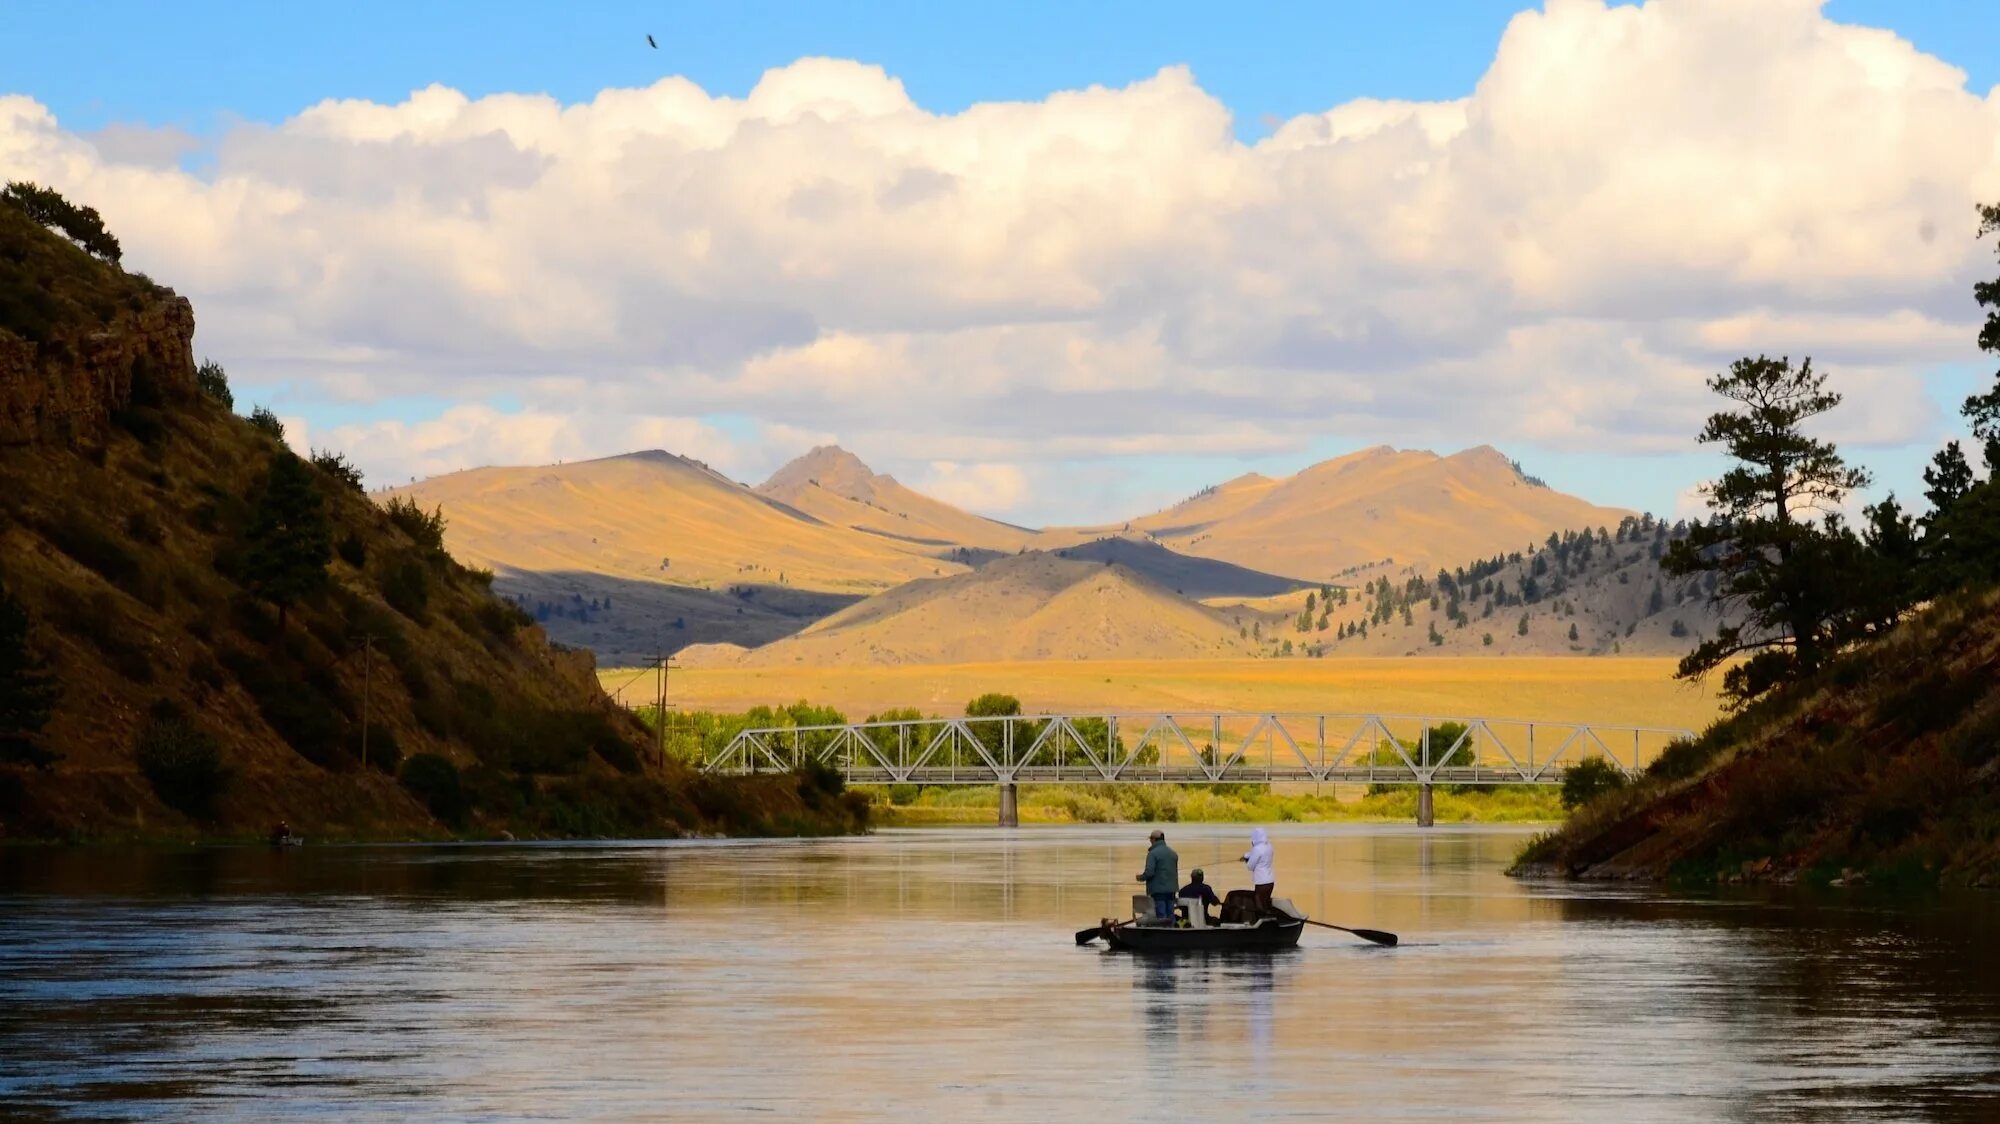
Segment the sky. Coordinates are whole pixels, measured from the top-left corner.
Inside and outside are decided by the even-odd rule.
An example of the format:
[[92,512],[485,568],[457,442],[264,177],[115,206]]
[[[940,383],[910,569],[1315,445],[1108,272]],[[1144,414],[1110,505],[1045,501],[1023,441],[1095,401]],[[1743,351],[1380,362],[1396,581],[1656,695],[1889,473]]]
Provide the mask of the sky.
[[1973,201],[2000,199],[2000,27],[1975,3],[1654,0],[1646,5],[1449,3],[860,5],[424,3],[91,5],[0,0],[0,168],[97,206],[126,245],[127,261],[195,302],[198,351],[228,367],[241,405],[270,404],[301,444],[346,450],[379,486],[485,463],[539,463],[665,446],[752,482],[814,444],[837,442],[915,487],[1016,523],[1095,522],[1157,508],[1245,470],[1279,474],[1358,447],[1500,447],[1557,488],[1633,509],[1689,514],[1720,460],[1692,440],[1713,402],[1702,381],[1742,354],[1810,355],[1848,400],[1823,430],[1907,500],[1933,450],[1961,430],[1958,399],[1991,383],[1994,360],[1977,352],[1972,280],[1995,274],[1994,244],[1974,241]]

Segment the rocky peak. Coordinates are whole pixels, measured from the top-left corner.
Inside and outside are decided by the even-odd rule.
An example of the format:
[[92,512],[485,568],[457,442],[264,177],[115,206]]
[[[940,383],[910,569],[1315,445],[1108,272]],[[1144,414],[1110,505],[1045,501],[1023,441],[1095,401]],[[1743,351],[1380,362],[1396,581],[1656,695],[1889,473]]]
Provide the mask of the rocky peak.
[[858,457],[836,445],[827,445],[814,448],[778,469],[757,491],[781,499],[796,495],[803,488],[814,486],[854,499],[867,499],[872,493],[873,487],[882,480]]

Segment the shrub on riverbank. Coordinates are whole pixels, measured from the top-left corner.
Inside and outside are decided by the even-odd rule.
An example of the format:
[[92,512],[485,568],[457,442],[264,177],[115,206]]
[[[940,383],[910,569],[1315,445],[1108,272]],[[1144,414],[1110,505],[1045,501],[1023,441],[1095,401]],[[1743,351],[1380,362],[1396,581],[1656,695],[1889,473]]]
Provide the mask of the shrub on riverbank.
[[230,777],[222,762],[220,748],[212,735],[194,723],[176,705],[165,701],[154,706],[140,734],[135,753],[138,767],[162,802],[199,823],[214,819],[216,805]]
[[[1217,822],[1240,823],[1370,821],[1415,821],[1417,796],[1415,787],[1395,788],[1348,801],[1331,794],[1274,793],[1257,785],[1133,785],[1022,785],[1018,805],[1023,823]],[[891,825],[990,823],[997,817],[998,790],[990,786],[936,787],[909,794],[904,786],[868,786],[861,789],[876,804],[878,820]],[[1508,786],[1462,793],[1434,792],[1434,805],[1437,822],[1548,822],[1562,818],[1556,792],[1552,787]]]

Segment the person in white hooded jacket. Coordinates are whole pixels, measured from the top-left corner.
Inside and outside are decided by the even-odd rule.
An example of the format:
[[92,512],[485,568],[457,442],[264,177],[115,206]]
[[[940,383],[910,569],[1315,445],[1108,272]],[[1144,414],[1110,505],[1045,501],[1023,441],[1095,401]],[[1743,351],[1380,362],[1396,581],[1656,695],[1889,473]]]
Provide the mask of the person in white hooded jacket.
[[1273,851],[1265,829],[1253,828],[1251,835],[1251,848],[1241,859],[1247,864],[1253,884],[1260,915],[1270,914],[1272,908],[1271,904],[1274,888]]

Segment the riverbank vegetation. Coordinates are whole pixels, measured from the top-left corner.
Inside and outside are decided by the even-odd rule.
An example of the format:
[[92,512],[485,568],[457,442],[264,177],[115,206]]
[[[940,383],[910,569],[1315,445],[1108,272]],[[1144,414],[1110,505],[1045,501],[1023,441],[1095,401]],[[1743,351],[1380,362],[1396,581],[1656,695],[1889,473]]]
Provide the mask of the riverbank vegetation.
[[[1252,785],[1024,785],[1019,789],[1018,812],[1023,824],[1136,823],[1415,822],[1418,795],[1414,786],[1383,787],[1378,791],[1336,793],[1332,785],[1323,793],[1289,793]],[[998,790],[989,786],[955,788],[900,786],[856,786],[874,806],[873,821],[883,826],[991,825],[998,815]],[[1498,786],[1476,789],[1469,787],[1434,793],[1435,820],[1441,823],[1547,823],[1561,819],[1559,794],[1553,786]]]
[[[1867,508],[1857,532],[1835,510],[1868,476],[1803,428],[1840,403],[1812,364],[1759,358],[1740,361],[1710,385],[1734,405],[1711,418],[1700,439],[1722,445],[1738,463],[1708,490],[1717,518],[1667,556],[1670,570],[1718,575],[1717,596],[1734,624],[1687,655],[1679,672],[1690,679],[1720,670],[1733,713],[1656,760],[1638,783],[1592,798],[1564,826],[1528,846],[1517,869],[1586,876],[1788,881],[2000,884],[2000,589],[2000,385],[1967,399],[1962,410],[1985,461],[1985,476],[1974,472],[1959,442],[1948,442],[1925,472],[1927,511],[1906,513],[1893,495]],[[2000,278],[1973,288],[1988,315],[1978,345],[2000,355]],[[2000,234],[2000,207],[1982,207],[1979,235]]]

